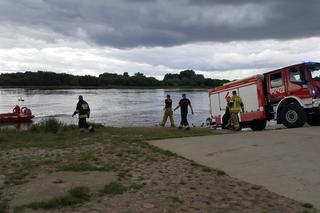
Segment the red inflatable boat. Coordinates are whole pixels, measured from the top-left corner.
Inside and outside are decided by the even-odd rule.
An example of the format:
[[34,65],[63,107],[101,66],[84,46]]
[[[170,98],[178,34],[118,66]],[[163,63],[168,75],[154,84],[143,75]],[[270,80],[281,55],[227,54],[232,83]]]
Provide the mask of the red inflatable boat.
[[0,114],[0,123],[16,123],[31,122],[31,121],[34,117],[34,116],[29,108],[25,107],[20,108],[19,106],[15,106],[12,113],[8,113]]

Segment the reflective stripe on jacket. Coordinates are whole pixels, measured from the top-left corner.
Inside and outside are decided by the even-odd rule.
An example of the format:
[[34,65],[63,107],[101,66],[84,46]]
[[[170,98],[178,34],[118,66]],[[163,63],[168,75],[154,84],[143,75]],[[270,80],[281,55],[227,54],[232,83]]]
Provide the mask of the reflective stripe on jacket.
[[240,112],[241,110],[242,105],[242,101],[240,97],[238,96],[233,96],[230,101],[229,103],[230,105],[230,111],[235,112]]
[[77,103],[76,114],[77,112],[79,114],[79,118],[88,118],[90,113],[90,108],[87,102],[83,101],[84,100],[79,100],[78,105]]
[[79,115],[79,118],[88,118],[88,114],[82,114],[84,115]]

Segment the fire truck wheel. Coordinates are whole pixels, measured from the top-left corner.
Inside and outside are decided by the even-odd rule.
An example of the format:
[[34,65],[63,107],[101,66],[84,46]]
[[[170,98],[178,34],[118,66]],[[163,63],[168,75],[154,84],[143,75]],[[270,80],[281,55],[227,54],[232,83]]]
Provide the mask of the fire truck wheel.
[[307,118],[306,114],[302,108],[296,104],[289,104],[285,106],[284,106],[282,110],[281,111],[280,117],[283,124],[288,128],[293,128],[302,127],[306,122]]
[[256,131],[260,131],[264,129],[265,129],[267,122],[266,120],[255,120],[251,122],[250,125],[249,125],[252,130]]
[[320,116],[316,117],[308,117],[307,122],[310,126],[320,126]]

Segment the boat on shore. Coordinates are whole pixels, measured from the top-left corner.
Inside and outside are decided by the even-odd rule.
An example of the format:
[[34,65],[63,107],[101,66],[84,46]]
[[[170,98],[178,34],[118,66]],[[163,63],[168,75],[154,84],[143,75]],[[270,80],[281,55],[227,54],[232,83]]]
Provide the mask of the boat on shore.
[[4,113],[0,114],[0,123],[22,123],[31,122],[34,117],[31,110],[29,108],[25,107],[23,107],[15,106],[12,113]]

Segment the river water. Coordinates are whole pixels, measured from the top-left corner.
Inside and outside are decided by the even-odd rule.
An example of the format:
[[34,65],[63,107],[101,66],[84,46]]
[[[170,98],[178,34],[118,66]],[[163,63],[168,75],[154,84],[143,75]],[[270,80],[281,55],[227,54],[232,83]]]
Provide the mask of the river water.
[[[200,126],[209,116],[209,103],[207,90],[199,90],[161,89],[70,89],[48,90],[14,89],[0,89],[0,113],[10,112],[16,104],[29,107],[35,116],[34,122],[38,122],[42,119],[53,117],[58,119],[63,122],[70,124],[77,124],[77,118],[70,117],[74,111],[79,95],[83,95],[84,99],[89,103],[91,110],[91,116],[89,121],[97,123],[101,123],[107,126],[118,127],[146,127],[155,126],[159,124],[162,118],[165,95],[169,93],[172,97],[174,108],[180,100],[182,93],[186,93],[193,106],[195,114],[188,117],[190,124],[192,123],[196,126]],[[177,125],[180,121],[180,110],[175,111],[174,118]],[[17,101],[20,97],[25,100],[22,102]]]

